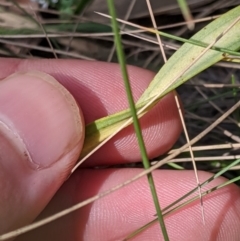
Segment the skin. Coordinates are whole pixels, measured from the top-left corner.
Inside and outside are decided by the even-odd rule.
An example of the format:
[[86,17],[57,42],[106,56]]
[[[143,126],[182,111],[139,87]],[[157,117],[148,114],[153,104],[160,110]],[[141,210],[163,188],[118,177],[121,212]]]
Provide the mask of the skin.
[[[91,121],[126,108],[127,104],[119,66],[114,64],[71,60],[29,60],[1,59],[0,86],[0,167],[0,232],[4,233],[53,214],[112,187],[132,177],[141,171],[140,169],[124,168],[93,169],[88,167],[110,165],[140,161],[140,155],[134,132],[131,126],[116,135],[113,139],[87,160],[83,167],[79,169],[68,179],[69,173],[79,156],[84,139],[84,126]],[[40,240],[121,240],[128,234],[154,218],[155,212],[146,177],[145,177],[61,219],[18,237],[17,241]],[[206,224],[203,225],[199,200],[168,216],[165,219],[170,240],[239,240],[240,212],[240,195],[239,188],[233,184],[204,197],[204,208]],[[172,92],[164,98],[153,110],[140,120],[149,157],[152,158],[164,153],[171,148],[181,132],[181,125]],[[192,171],[157,170],[153,173],[161,207],[165,207],[197,185]],[[148,71],[134,67],[128,67],[135,101],[137,100],[151,80],[154,74]],[[158,223],[132,240],[163,240]],[[212,174],[199,171],[200,182],[206,180]],[[208,188],[222,183],[225,179],[219,178],[208,186]],[[56,81],[44,73],[50,74]],[[15,72],[19,74],[8,77]]]

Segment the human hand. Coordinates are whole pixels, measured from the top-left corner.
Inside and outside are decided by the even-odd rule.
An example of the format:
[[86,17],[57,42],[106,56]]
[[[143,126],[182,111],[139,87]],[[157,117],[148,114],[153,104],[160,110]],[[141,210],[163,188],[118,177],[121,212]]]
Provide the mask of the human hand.
[[[40,219],[56,213],[77,203],[112,187],[136,175],[140,170],[135,168],[79,169],[64,183],[77,159],[82,147],[84,125],[74,100],[69,94],[43,80],[44,76],[20,74],[0,82],[0,107],[1,125],[0,144],[1,150],[0,167],[0,232],[4,233],[32,222],[35,218]],[[142,178],[137,181],[95,202],[52,223],[18,237],[17,241],[40,240],[99,240],[122,240],[125,236],[153,219],[155,211],[146,178]],[[86,123],[124,109],[128,106],[118,65],[98,62],[91,62],[72,60],[30,60],[0,59],[0,65],[1,69],[0,80],[16,72],[40,71],[50,74],[69,90],[81,108]],[[239,187],[231,185],[204,198],[204,203],[206,226],[202,224],[199,200],[198,201],[165,218],[170,240],[239,240],[240,210],[240,198]],[[181,126],[173,94],[169,94],[146,115],[141,120],[142,130],[150,159],[167,151],[174,143],[178,137],[181,130]],[[132,127],[128,127],[116,136],[86,161],[85,166],[108,165],[138,161],[141,160],[135,135]],[[154,178],[162,208],[166,206],[196,186],[195,178],[192,171],[185,171],[155,170]],[[129,66],[129,73],[131,80],[135,99],[137,99],[148,85],[153,76],[152,72]],[[163,240],[160,229],[159,224],[155,224],[133,240]],[[206,180],[211,174],[199,171],[201,181]],[[210,185],[212,186],[222,183],[225,179],[219,178]],[[28,161],[29,156],[34,164]]]

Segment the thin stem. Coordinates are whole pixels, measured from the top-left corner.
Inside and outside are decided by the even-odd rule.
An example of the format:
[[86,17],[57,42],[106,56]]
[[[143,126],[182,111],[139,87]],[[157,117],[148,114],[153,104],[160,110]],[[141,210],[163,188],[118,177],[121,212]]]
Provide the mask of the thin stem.
[[[136,110],[135,105],[133,98],[127,70],[125,61],[125,57],[122,46],[121,39],[119,32],[118,24],[116,20],[116,14],[113,2],[112,0],[108,0],[108,8],[111,16],[112,26],[114,34],[114,37],[119,64],[120,64],[123,77],[126,91],[129,104],[131,110],[131,114],[133,119],[133,122],[139,145],[143,163],[145,169],[149,169],[150,165],[147,154],[146,149],[142,135],[142,134]],[[154,183],[153,177],[151,173],[150,172],[147,176],[156,210],[157,212],[158,218],[160,225],[165,241],[169,241],[169,239],[164,221],[161,209],[159,203],[157,194]]]

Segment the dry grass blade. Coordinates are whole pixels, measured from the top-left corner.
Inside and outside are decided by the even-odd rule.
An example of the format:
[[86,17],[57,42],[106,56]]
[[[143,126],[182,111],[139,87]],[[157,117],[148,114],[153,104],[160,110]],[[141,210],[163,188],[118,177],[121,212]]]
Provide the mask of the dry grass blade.
[[38,17],[31,7],[30,7],[36,19],[39,24],[40,27],[44,34],[46,38],[50,48],[56,60],[57,59],[58,59],[57,55],[48,36],[43,26],[40,22]]
[[[191,157],[193,165],[194,171],[198,188],[199,196],[200,197],[201,211],[202,215],[203,223],[205,223],[205,219],[203,203],[201,192],[201,188],[199,179],[197,171],[197,167],[195,161],[194,156],[191,145],[189,145],[189,150]],[[189,144],[189,138],[186,126],[183,115],[181,107],[176,92],[174,92],[175,101],[179,112],[179,114],[183,128],[186,139],[188,144]],[[145,0],[147,1],[147,4],[150,14],[153,25],[154,28],[157,29],[157,27],[154,16],[152,10],[151,5],[149,0]],[[167,59],[164,50],[162,46],[160,35],[156,34],[156,35],[159,45],[165,64],[167,61]],[[190,23],[189,27],[193,27]]]
[[[215,149],[213,150],[222,149],[228,149],[233,148],[231,149],[236,149],[240,148],[240,143],[230,143],[228,144],[216,145],[202,146],[198,146],[192,147],[192,150],[195,151],[211,150]],[[176,151],[176,149],[172,149],[172,150],[167,153],[170,154]],[[190,150],[186,148],[184,152],[188,152]]]
[[[33,45],[23,43],[19,43],[12,41],[0,39],[0,43],[10,44],[14,46],[18,46],[23,48],[39,50],[45,52],[52,53],[52,50],[50,48],[44,47]],[[78,59],[93,60],[95,60],[94,59],[81,55],[82,54],[73,53],[65,52],[67,51],[57,50],[55,48],[55,52],[64,56],[73,57]]]

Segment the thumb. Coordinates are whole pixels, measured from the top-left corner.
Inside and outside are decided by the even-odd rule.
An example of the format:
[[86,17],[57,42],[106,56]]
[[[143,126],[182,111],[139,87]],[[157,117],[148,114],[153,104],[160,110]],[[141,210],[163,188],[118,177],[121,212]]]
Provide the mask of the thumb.
[[52,77],[44,73],[35,72],[20,73],[14,74],[5,79],[0,82],[0,194],[0,233],[4,233],[12,230],[32,222],[35,218],[43,209],[58,189],[68,176],[80,153],[83,144],[84,134],[84,123],[82,114],[76,102],[70,93]]

